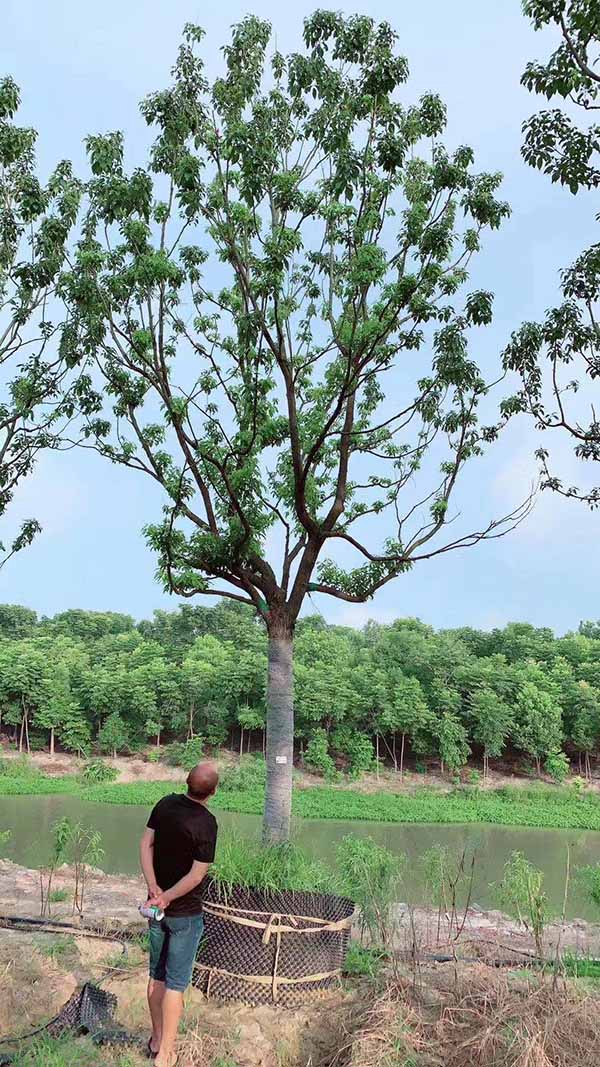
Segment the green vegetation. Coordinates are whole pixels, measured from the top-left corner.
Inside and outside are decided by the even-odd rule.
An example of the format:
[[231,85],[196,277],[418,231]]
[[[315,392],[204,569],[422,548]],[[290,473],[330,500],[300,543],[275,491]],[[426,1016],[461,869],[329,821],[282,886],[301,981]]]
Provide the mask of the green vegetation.
[[353,940],[350,944],[344,965],[344,974],[353,977],[366,977],[370,979],[376,979],[381,973],[388,958],[387,954],[383,949],[364,946]]
[[[308,769],[332,782],[355,778],[386,763],[401,779],[408,768],[419,771],[441,764],[454,779],[471,752],[482,759],[483,778],[494,760],[515,751],[520,762],[561,782],[574,762],[588,779],[600,740],[600,628],[584,623],[578,633],[557,638],[548,630],[517,623],[487,634],[466,628],[439,632],[415,620],[400,620],[390,625],[368,624],[361,633],[311,617],[299,621],[296,638],[295,687],[297,753]],[[266,633],[244,607],[222,603],[213,608],[180,607],[176,612],[156,612],[153,621],[135,624],[128,616],[76,611],[41,620],[19,607],[0,606],[0,714],[3,727],[18,743],[26,713],[30,748],[51,743],[47,720],[53,672],[60,669],[66,703],[53,728],[56,741],[68,749],[133,753],[184,768],[223,745],[237,752],[263,750],[266,703]],[[25,760],[0,759],[0,787],[8,792],[6,778],[40,778],[39,772]],[[102,784],[114,773],[106,762],[93,757],[82,772],[89,785]],[[254,790],[254,773],[244,761],[244,773],[229,772],[229,792]],[[466,767],[462,775],[476,784],[478,769]],[[30,791],[48,792],[54,787],[32,782]],[[264,786],[264,762],[256,760],[260,773]]]
[[551,916],[548,899],[543,887],[544,876],[542,872],[534,867],[520,851],[513,851],[506,862],[502,880],[498,888],[498,899],[503,908],[512,915],[531,932],[535,940],[537,954],[540,959],[544,959],[544,930]]
[[341,891],[356,903],[360,911],[361,940],[366,933],[372,943],[387,947],[394,928],[393,908],[400,898],[401,875],[406,862],[406,856],[396,854],[377,844],[372,839],[346,836],[336,850],[336,859],[339,872],[339,883]]
[[115,1056],[108,1054],[104,1055],[88,1038],[75,1038],[70,1033],[59,1039],[38,1039],[16,1054],[13,1063],[14,1067],[99,1067],[102,1063],[114,1067],[133,1067],[134,1059],[127,1053]]
[[600,982],[600,960],[595,958],[576,956],[565,952],[561,958],[558,970],[558,974],[565,974],[568,976],[587,980],[596,983]]
[[234,834],[223,834],[220,839],[218,852],[213,869],[214,876],[225,886],[237,884],[255,887],[274,892],[289,889],[317,892],[331,891],[332,873],[325,865],[312,858],[291,842],[262,848],[256,841],[238,837]]
[[[304,818],[353,820],[398,823],[489,823],[501,825],[567,829],[600,830],[600,796],[571,787],[545,786],[540,784],[531,787],[505,786],[495,790],[481,790],[476,787],[459,787],[450,791],[420,786],[410,793],[399,794],[388,792],[361,793],[348,788],[318,787],[295,789],[293,801],[293,815]],[[41,776],[33,778],[0,778],[0,795],[24,795],[63,794],[80,796],[86,800],[102,803],[153,806],[162,796],[179,789],[173,781],[118,783],[83,787],[77,778],[53,778]],[[219,790],[212,803],[215,810],[261,815],[264,801],[263,784],[244,778],[245,770],[240,771],[240,788],[235,785],[237,773],[234,769],[226,787]]]
[[117,770],[102,759],[97,758],[86,761],[81,772],[81,778],[86,784],[93,783],[101,783],[114,781],[118,775]]
[[77,958],[78,954],[76,942],[74,936],[69,934],[60,934],[55,937],[41,937],[35,941],[37,951],[50,959],[55,963],[65,966],[72,965]]
[[69,899],[69,894],[68,890],[64,889],[54,889],[56,890],[51,890],[48,896],[49,903],[60,903],[64,902]]

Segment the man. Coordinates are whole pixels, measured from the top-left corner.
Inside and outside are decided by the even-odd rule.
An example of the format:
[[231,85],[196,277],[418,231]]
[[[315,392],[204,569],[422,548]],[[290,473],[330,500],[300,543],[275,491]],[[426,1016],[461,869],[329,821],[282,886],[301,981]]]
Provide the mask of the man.
[[148,901],[165,912],[164,920],[149,922],[150,950],[148,1000],[152,1023],[152,1035],[148,1044],[148,1055],[155,1059],[157,1067],[173,1067],[176,1059],[174,1047],[183,1006],[183,995],[191,979],[194,961],[203,930],[202,904],[204,879],[214,858],[217,835],[217,821],[205,805],[217,788],[219,774],[211,763],[200,763],[187,776],[187,794],[171,794],[160,800],[151,813],[140,843],[141,865],[148,889]]

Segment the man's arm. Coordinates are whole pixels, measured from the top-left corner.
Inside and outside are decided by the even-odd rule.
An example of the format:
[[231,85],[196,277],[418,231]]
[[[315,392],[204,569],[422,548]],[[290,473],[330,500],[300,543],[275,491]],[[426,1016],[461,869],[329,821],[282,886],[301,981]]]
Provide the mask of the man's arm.
[[192,864],[189,872],[173,886],[167,890],[163,892],[159,890],[157,894],[151,897],[150,903],[164,910],[175,900],[190,892],[198,886],[205,878],[210,866],[209,862],[203,862],[195,860]]
[[142,836],[140,843],[140,856],[142,871],[147,885],[149,898],[157,896],[161,891],[157,883],[154,868],[154,843],[155,831],[147,826]]

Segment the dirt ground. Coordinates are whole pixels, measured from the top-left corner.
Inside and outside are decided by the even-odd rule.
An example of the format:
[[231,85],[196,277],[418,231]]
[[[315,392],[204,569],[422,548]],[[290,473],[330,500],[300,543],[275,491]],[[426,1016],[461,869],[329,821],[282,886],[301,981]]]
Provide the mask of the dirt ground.
[[[547,985],[540,995],[538,976],[524,979],[522,964],[534,948],[531,937],[514,922],[497,912],[469,911],[459,940],[449,942],[446,917],[426,908],[410,914],[404,905],[396,906],[396,951],[389,966],[391,987],[380,988],[365,979],[345,980],[341,989],[294,1013],[269,1007],[255,1008],[208,1001],[194,988],[187,995],[178,1067],[372,1067],[399,1067],[450,1064],[454,1067],[495,1067],[496,1063],[518,1067],[597,1067],[600,1044],[600,1002],[569,993],[568,1012],[574,1026],[588,1025],[593,1007],[594,1033],[584,1036],[591,1059],[577,1045],[576,1058],[537,1055],[542,1041],[554,1041],[562,1008],[548,1017],[548,1004],[558,996],[555,986]],[[126,954],[117,940],[102,941],[85,937],[85,927],[105,921],[115,925],[139,924],[140,936],[146,930],[135,909],[143,894],[142,880],[110,876],[89,870],[84,928],[65,932],[17,931],[0,927],[0,1037],[26,1033],[51,1018],[84,980],[99,982],[118,997],[117,1022],[141,1043],[147,1038],[146,979],[147,960],[141,942],[128,942]],[[39,873],[0,860],[0,915],[39,916]],[[600,927],[580,921],[548,930],[547,951],[551,956],[553,946],[599,955]],[[136,1049],[96,1050],[80,1040],[67,1067],[136,1067],[146,1061]],[[519,1041],[534,1054],[527,1059],[493,1058],[479,1038],[489,1032],[504,1056],[502,1041],[519,1015]],[[511,957],[520,992],[491,963],[492,959]],[[51,920],[73,922],[70,898],[52,905]],[[55,876],[54,889],[72,893],[73,871],[62,867]],[[457,955],[457,963],[434,963],[433,955]],[[473,1053],[460,1057],[460,1043],[468,1041]],[[482,1015],[482,1033],[472,1027],[478,1012]],[[46,1067],[43,1055],[31,1067]],[[559,1041],[565,1042],[566,1021]],[[461,956],[477,963],[461,962]]]
[[[532,938],[520,924],[498,911],[484,911],[475,907],[469,907],[459,939],[448,938],[448,917],[430,908],[409,909],[405,904],[398,904],[395,909],[394,928],[395,948],[400,952],[410,952],[416,943],[421,952],[440,953],[457,949],[461,954],[482,957],[489,955],[502,956],[533,953],[535,945]],[[136,908],[144,897],[143,879],[109,875],[91,868],[87,878],[84,923],[126,926],[139,923],[141,932],[145,928]],[[0,915],[32,917],[39,916],[39,872],[17,865],[8,860],[0,860]],[[563,923],[554,923],[547,926],[546,940],[548,955],[558,946],[579,953],[597,953],[600,948],[600,925],[576,919]],[[67,900],[51,904],[51,918],[61,921],[73,921],[72,908],[73,871],[65,865],[57,870],[52,887],[67,894]],[[359,937],[359,925],[357,916],[354,934]]]

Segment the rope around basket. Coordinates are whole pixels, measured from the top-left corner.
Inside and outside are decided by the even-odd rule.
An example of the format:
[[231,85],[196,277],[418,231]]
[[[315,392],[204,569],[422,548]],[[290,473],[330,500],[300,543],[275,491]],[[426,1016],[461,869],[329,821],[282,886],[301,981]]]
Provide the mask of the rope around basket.
[[[205,902],[203,910],[215,918],[263,931],[262,941],[265,946],[269,944],[272,936],[276,937],[276,944],[271,975],[253,975],[197,964],[196,971],[208,973],[206,994],[209,998],[212,979],[215,974],[239,979],[270,987],[273,1001],[277,1003],[280,985],[295,986],[341,976],[341,968],[297,978],[289,978],[278,975],[278,968],[283,934],[290,933],[298,935],[333,932],[349,929],[352,923],[351,916],[335,922],[312,916],[296,916],[284,913],[255,911],[248,909],[241,909],[228,905]],[[298,920],[319,924],[311,927],[299,928]],[[263,916],[261,920],[247,918],[243,915],[254,915]]]
[[[325,919],[309,916],[295,916],[290,914],[274,912],[270,913],[237,908],[220,903],[216,904],[205,902],[203,910],[214,917],[240,925],[264,930],[263,943],[268,945],[276,923],[276,932],[280,935],[284,933],[307,934],[331,932],[337,932],[351,927],[351,917],[332,922]],[[299,928],[298,920],[319,924],[312,927]],[[266,921],[244,918],[244,914],[249,915],[261,915],[266,917]],[[294,925],[283,925],[281,920],[286,920]],[[235,912],[243,914],[230,914]]]
[[208,976],[206,992],[206,997],[210,998],[210,986],[214,976],[220,976],[236,978],[277,989],[280,986],[297,986],[307,983],[320,981],[328,978],[337,977],[341,980],[342,971],[340,967],[330,971],[294,978],[271,975],[249,975],[223,969],[217,967],[195,964],[195,972],[205,972]]

